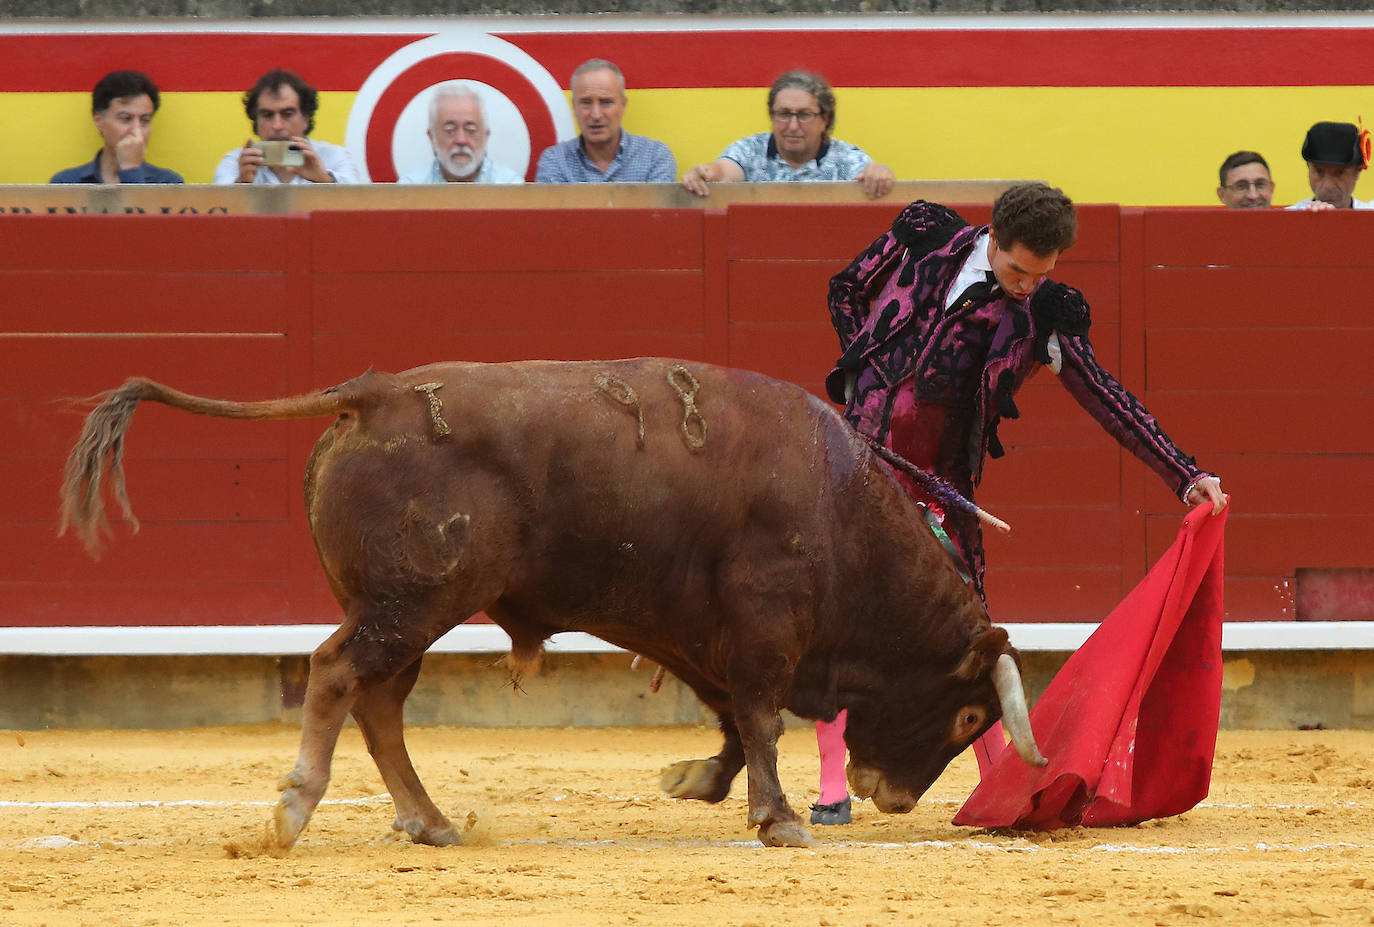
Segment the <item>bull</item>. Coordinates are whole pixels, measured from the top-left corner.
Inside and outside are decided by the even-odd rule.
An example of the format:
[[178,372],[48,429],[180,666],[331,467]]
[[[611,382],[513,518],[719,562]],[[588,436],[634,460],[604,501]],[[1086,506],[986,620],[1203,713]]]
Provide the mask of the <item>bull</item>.
[[1001,717],[1025,761],[1044,764],[1031,735],[1015,650],[961,577],[888,463],[827,404],[796,386],[750,372],[660,358],[604,362],[443,363],[394,374],[372,372],[313,394],[255,402],[213,401],[137,377],[108,394],[90,414],[66,464],[60,531],[71,527],[95,557],[108,530],[104,499],[110,494],[136,531],[124,482],[122,446],[138,402],[153,401],[192,413],[253,420],[334,416],[310,455],[304,482],[308,521],[319,559],[345,620],[311,656],[298,759],[280,782],[268,849],[289,852],[324,795],[339,732],[351,712],[395,804],[395,826],[423,845],[459,843],[460,833],[431,801],[406,752],[402,710],[428,647],[449,630],[483,611],[511,637],[510,670],[516,679],[537,665],[548,636],[578,630],[652,659],[681,679],[717,715],[724,745],[713,757],[680,761],[665,770],[660,785],[675,798],[720,802],[743,767],[748,769],[748,822],[765,846],[809,845],[812,838],[784,797],[775,760],[783,707],[805,718],[831,719],[847,708],[850,787],[884,812],[907,813],[953,758]]

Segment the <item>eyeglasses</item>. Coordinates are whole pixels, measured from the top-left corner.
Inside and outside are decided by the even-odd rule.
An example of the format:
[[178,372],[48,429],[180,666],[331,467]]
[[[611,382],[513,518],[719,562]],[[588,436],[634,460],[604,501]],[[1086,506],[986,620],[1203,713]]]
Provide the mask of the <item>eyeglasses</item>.
[[1243,180],[1224,185],[1225,188],[1237,194],[1241,194],[1252,191],[1259,193],[1266,193],[1272,190],[1274,186],[1272,180],[1264,179],[1250,181]]
[[771,111],[772,120],[779,125],[785,125],[795,118],[798,124],[804,126],[810,123],[821,114],[815,111],[805,111],[795,112],[778,110],[780,111]]

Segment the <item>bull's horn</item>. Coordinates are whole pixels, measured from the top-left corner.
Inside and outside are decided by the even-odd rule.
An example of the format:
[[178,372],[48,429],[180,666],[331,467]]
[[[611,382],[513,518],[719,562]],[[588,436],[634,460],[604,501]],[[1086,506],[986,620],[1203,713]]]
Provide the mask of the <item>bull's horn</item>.
[[1023,759],[1032,766],[1043,767],[1048,763],[1038,749],[1033,736],[1022,681],[1014,660],[1010,654],[1003,653],[997,659],[992,676],[1002,709],[1002,719],[1012,744]]

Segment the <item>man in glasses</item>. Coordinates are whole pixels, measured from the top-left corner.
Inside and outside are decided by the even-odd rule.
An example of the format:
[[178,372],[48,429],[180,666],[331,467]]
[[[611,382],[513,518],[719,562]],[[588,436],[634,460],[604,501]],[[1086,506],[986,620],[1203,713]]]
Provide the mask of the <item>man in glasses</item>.
[[1267,162],[1259,153],[1252,151],[1239,151],[1228,156],[1222,164],[1219,172],[1220,184],[1217,190],[1218,199],[1228,208],[1235,209],[1271,208],[1274,186]]
[[699,196],[708,196],[710,183],[748,181],[755,182],[860,181],[867,198],[880,198],[890,191],[895,178],[891,168],[875,162],[861,148],[832,137],[837,107],[833,90],[822,77],[803,71],[788,71],[775,80],[767,100],[773,131],[748,136],[731,144],[716,161],[696,165],[683,174],[682,186]]
[[442,84],[435,90],[429,106],[429,126],[427,134],[434,156],[430,162],[401,177],[398,182],[405,184],[473,183],[514,184],[524,183],[523,177],[487,156],[487,144],[491,134],[487,114],[479,96],[472,85],[459,81]]
[[1341,122],[1317,122],[1309,129],[1302,147],[1302,157],[1307,162],[1309,182],[1314,197],[1291,205],[1286,209],[1316,211],[1330,209],[1374,209],[1374,203],[1361,201],[1352,197],[1361,173],[1368,165],[1370,145],[1368,130],[1362,130],[1354,124]]

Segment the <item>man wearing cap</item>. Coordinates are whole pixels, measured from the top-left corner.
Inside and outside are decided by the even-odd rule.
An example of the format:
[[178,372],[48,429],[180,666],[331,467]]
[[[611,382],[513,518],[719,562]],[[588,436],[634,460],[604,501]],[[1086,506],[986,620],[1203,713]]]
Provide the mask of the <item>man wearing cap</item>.
[[1288,206],[1288,210],[1374,209],[1374,204],[1354,199],[1353,194],[1361,173],[1367,167],[1370,150],[1370,133],[1350,123],[1325,121],[1316,123],[1309,129],[1302,147],[1302,156],[1307,163],[1309,180],[1314,197]]

